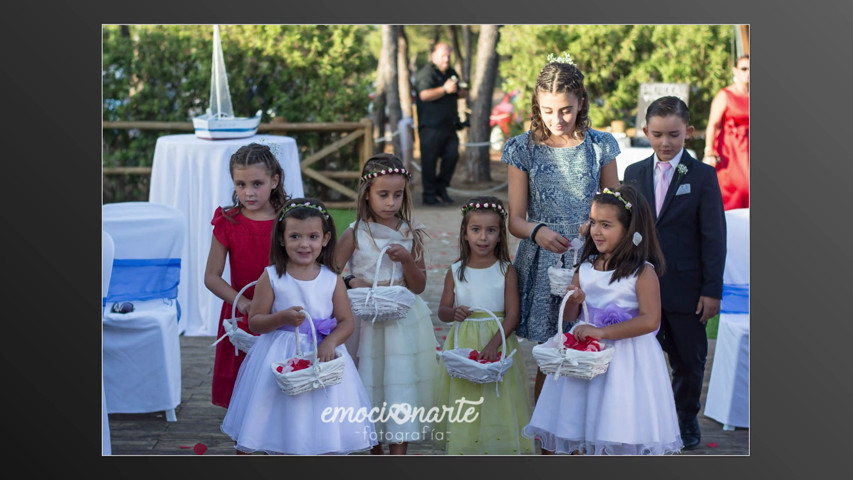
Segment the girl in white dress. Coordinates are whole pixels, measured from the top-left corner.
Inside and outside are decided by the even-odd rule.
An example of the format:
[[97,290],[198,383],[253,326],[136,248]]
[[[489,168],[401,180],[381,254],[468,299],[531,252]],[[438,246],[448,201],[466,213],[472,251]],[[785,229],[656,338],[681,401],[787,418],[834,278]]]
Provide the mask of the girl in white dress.
[[[419,296],[427,286],[422,236],[424,226],[411,220],[412,204],[409,184],[410,174],[396,156],[382,153],[371,157],[365,164],[360,182],[356,219],[340,237],[336,250],[336,261],[339,266],[347,265],[350,275],[345,280],[348,288],[369,287],[373,285],[378,255],[385,246],[390,246],[378,274],[378,285],[404,285],[415,294],[416,299],[405,318],[394,321],[358,322],[358,343],[348,343],[347,347],[356,352],[359,373],[374,407],[386,411],[397,408],[401,412],[432,409],[437,345],[429,308]],[[425,415],[399,415],[395,418],[382,417],[375,425],[379,445],[371,450],[371,454],[384,454],[382,442],[389,443],[389,454],[405,455],[409,442],[421,442],[432,438],[430,425],[421,421]],[[397,262],[394,278],[391,278],[392,262]]]
[[582,341],[588,338],[600,339],[613,345],[614,355],[606,372],[589,380],[564,376],[546,379],[529,424],[522,430],[525,436],[540,440],[543,453],[644,455],[680,453],[682,444],[669,376],[662,350],[655,336],[660,323],[660,300],[658,276],[663,273],[664,263],[648,203],[629,185],[623,185],[612,191],[606,189],[594,196],[584,246],[569,290],[574,290],[565,308],[564,322],[574,322],[579,316],[581,303],[586,302],[590,318],[572,328],[569,334]]
[[[352,331],[353,317],[344,285],[334,269],[335,227],[323,204],[317,200],[301,198],[287,201],[273,227],[270,262],[259,279],[249,313],[249,328],[259,335],[241,366],[221,430],[235,441],[238,453],[299,454],[303,455],[340,454],[367,450],[376,444],[375,430],[369,419],[371,404],[354,364],[343,344]],[[295,331],[298,327],[301,352],[314,350],[312,335],[317,335],[317,357],[321,363],[342,356],[347,360],[341,383],[294,395],[283,392],[276,383],[271,365],[275,362],[283,362],[297,355]],[[355,414],[342,416],[333,414],[337,407],[350,410]],[[309,313],[317,331],[312,333],[304,311]]]

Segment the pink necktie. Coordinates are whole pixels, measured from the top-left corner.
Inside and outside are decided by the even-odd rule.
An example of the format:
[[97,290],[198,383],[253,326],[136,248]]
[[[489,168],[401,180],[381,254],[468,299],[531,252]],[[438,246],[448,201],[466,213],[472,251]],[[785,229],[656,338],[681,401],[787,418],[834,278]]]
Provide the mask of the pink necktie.
[[666,195],[669,181],[668,171],[670,170],[671,166],[669,162],[662,162],[658,161],[656,166],[660,169],[661,175],[656,188],[656,210],[659,216],[659,214]]

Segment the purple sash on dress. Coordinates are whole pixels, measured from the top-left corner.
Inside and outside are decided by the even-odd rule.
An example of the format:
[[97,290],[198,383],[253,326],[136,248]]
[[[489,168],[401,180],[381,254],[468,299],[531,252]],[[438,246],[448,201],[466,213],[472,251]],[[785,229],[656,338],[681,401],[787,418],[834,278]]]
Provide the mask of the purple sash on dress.
[[583,320],[599,328],[628,320],[636,316],[639,311],[637,308],[629,309],[625,309],[614,304],[610,304],[603,308],[599,308],[587,306],[591,319],[585,319]]
[[[312,318],[317,335],[317,344],[319,345],[325,337],[329,335],[333,329],[337,326],[337,322],[335,318],[328,318],[316,319]],[[299,330],[300,334],[310,335],[310,324],[306,321],[300,325]],[[289,325],[285,325],[278,328],[281,330],[294,332],[296,327]]]

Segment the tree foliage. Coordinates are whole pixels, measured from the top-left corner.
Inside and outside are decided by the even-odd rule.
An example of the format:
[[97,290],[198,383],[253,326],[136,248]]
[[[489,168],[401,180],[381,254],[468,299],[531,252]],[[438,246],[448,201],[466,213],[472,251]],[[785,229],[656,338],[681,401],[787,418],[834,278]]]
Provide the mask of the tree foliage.
[[733,30],[731,25],[513,25],[502,28],[498,52],[502,55],[501,72],[504,91],[520,90],[515,106],[528,119],[532,89],[539,71],[546,62],[547,54],[568,51],[585,76],[585,85],[592,101],[590,118],[595,128],[604,128],[615,120],[624,120],[628,126],[634,126],[640,85],[647,82],[686,83],[690,85],[689,103],[693,125],[702,130],[706,124],[711,101],[715,93],[730,82],[731,45]]
[[[224,25],[220,27],[222,46],[235,116],[252,116],[258,109],[263,112],[263,123],[279,117],[289,122],[320,122],[357,121],[366,116],[369,102],[368,86],[375,76],[376,56],[364,47],[365,40],[377,27],[361,25]],[[107,25],[102,28],[102,65],[103,117],[104,121],[189,121],[193,115],[203,113],[209,104],[212,51],[212,25]],[[104,166],[150,166],[157,137],[170,132],[121,130],[103,130]],[[320,148],[330,140],[322,135],[301,134],[297,141],[304,155]],[[125,192],[126,196],[133,197],[134,192]]]

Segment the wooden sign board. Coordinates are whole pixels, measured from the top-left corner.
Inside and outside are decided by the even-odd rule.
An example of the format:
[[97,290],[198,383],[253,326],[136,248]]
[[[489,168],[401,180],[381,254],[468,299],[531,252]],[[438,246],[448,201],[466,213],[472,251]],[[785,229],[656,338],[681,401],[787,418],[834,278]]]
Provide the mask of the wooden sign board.
[[689,96],[689,84],[685,83],[642,83],[640,87],[636,120],[636,129],[635,138],[645,138],[642,128],[645,124],[645,117],[648,106],[656,99],[665,96],[675,96],[683,100],[689,106],[688,98]]

